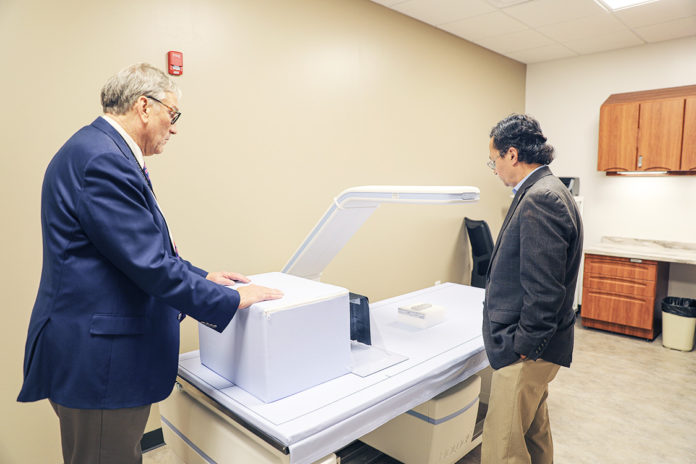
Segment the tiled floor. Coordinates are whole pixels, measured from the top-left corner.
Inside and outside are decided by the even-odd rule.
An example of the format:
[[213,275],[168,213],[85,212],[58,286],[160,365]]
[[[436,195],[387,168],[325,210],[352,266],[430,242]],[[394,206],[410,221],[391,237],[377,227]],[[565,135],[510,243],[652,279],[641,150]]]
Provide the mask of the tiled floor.
[[143,464],[184,464],[166,445],[165,446],[149,451],[143,454]]
[[[570,369],[562,369],[550,387],[549,405],[555,448],[555,463],[560,464],[696,464],[696,351],[682,352],[663,348],[660,336],[654,342],[577,327],[573,365]],[[182,464],[166,446],[144,454],[144,464]],[[480,464],[480,446],[461,460],[457,464]]]

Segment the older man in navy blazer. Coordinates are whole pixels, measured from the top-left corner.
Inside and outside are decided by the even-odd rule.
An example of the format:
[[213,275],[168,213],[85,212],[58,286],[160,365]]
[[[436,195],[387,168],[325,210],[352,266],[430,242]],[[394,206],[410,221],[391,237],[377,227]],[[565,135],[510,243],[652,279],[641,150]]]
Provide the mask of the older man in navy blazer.
[[42,191],[43,270],[29,326],[24,365],[24,381],[18,401],[33,401],[48,398],[59,417],[64,463],[141,463],[140,443],[151,405],[169,396],[176,376],[179,345],[179,321],[187,314],[221,332],[237,311],[259,301],[282,297],[281,291],[253,285],[243,286],[237,291],[224,287],[238,281],[249,282],[242,274],[226,272],[208,273],[180,257],[157,201],[142,157],[161,153],[168,139],[177,132],[179,91],[165,73],[143,63],[126,68],[108,80],[100,94],[105,114],[73,135],[52,159],[45,173]]
[[561,366],[569,367],[572,357],[575,314],[572,306],[582,252],[583,229],[580,215],[572,195],[547,166],[553,160],[553,147],[547,144],[538,122],[527,115],[514,114],[499,122],[490,133],[488,164],[508,187],[512,187],[515,195],[497,239],[488,272],[483,315],[483,339],[493,373],[489,406],[484,426],[482,449],[482,464],[551,464],[553,460],[553,446],[546,402],[548,387]]

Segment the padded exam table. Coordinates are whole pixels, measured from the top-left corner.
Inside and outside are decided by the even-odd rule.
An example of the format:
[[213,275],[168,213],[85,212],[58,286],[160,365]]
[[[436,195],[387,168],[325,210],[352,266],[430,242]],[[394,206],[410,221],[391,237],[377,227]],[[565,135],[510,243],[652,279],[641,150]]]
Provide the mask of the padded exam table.
[[[446,283],[374,303],[370,307],[373,344],[389,353],[405,356],[406,360],[364,377],[351,373],[283,399],[270,403],[264,403],[208,369],[200,363],[198,351],[182,354],[179,361],[178,385],[171,397],[161,403],[160,409],[165,440],[172,450],[188,463],[224,463],[229,462],[310,464],[335,462],[332,453],[364,435],[386,422],[470,377],[488,365],[481,335],[481,317],[484,294],[482,289],[456,284]],[[429,329],[417,329],[397,322],[397,306],[425,301],[446,307],[445,321]]]

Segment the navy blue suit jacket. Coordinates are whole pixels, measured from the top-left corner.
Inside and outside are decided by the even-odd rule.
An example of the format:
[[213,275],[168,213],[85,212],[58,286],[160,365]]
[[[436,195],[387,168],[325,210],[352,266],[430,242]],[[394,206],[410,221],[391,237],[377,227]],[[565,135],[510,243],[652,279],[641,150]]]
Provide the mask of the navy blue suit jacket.
[[46,171],[42,189],[41,218],[43,237],[43,265],[39,289],[29,325],[24,364],[24,381],[18,401],[33,401],[48,398],[63,406],[88,409],[109,409],[141,406],[162,400],[171,392],[177,371],[179,343],[179,311],[222,331],[234,316],[239,303],[239,293],[206,280],[206,272],[175,255],[165,221],[141,170],[125,141],[105,119],[98,118],[91,125],[84,127],[71,137],[52,159]]
[[532,360],[541,359],[566,367],[570,366],[573,350],[575,313],[572,307],[582,253],[583,229],[581,217],[575,201],[566,186],[545,166],[530,175],[517,192],[501,229],[493,251],[488,271],[483,316],[483,339],[490,364],[496,370],[520,359],[520,353]]

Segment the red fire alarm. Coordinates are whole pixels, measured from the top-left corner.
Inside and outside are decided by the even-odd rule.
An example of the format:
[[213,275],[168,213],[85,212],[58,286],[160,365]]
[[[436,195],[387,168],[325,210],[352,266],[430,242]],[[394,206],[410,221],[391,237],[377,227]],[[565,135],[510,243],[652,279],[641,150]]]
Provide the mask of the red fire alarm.
[[169,74],[174,75],[182,75],[183,71],[183,56],[182,52],[174,51],[168,51],[168,70]]

